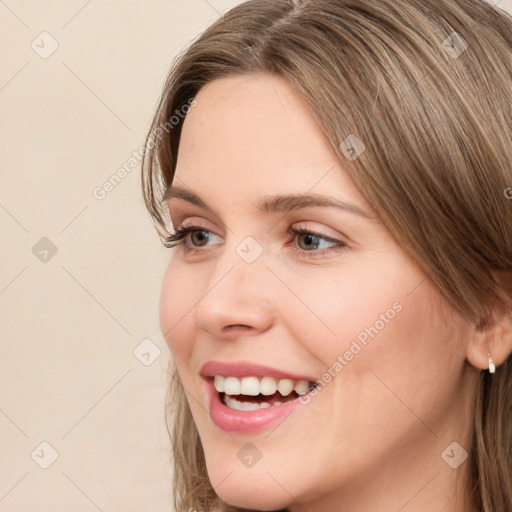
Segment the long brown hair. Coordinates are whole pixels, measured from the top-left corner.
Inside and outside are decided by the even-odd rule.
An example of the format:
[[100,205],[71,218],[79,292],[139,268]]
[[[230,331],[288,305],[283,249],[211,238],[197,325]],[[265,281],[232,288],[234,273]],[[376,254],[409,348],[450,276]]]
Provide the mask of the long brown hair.
[[[283,77],[311,107],[314,115],[352,179],[394,237],[435,282],[451,304],[475,322],[489,314],[488,304],[499,299],[512,311],[512,203],[503,192],[512,186],[512,17],[482,0],[251,0],[232,9],[209,28],[172,64],[146,143],[142,183],[145,202],[163,241],[169,233],[161,200],[165,189],[172,184],[184,115],[179,115],[206,83],[228,75],[268,72]],[[512,511],[512,360],[510,356],[492,376],[483,370],[477,394],[470,462],[472,487],[482,512]],[[173,368],[169,396],[169,430],[173,442],[175,511],[209,511],[219,504],[228,509],[217,496],[208,478],[202,446],[178,375]],[[351,136],[363,141],[365,149],[358,159],[348,158],[344,142]]]

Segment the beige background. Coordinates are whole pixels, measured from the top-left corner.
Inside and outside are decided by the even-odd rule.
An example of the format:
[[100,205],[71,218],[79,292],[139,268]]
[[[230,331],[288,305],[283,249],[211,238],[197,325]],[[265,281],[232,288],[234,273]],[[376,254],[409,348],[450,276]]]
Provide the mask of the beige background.
[[[174,56],[195,36],[238,0],[70,1],[0,0],[0,153],[2,158],[0,200],[1,259],[0,270],[0,512],[66,510],[81,512],[160,512],[173,510],[168,438],[164,422],[164,403],[169,355],[157,321],[160,283],[170,252],[161,247],[143,203],[140,191],[140,163],[128,160],[142,145],[165,75]],[[121,166],[134,169],[101,200],[93,195]],[[498,4],[512,11],[512,0],[503,0]]]

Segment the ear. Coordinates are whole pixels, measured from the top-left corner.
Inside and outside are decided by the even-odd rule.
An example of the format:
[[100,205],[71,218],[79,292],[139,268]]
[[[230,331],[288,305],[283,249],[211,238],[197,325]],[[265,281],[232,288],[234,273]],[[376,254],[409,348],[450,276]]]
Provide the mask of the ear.
[[467,350],[467,358],[468,362],[478,369],[485,370],[489,369],[489,353],[492,358],[496,368],[503,364],[512,353],[512,300],[495,299],[488,310],[487,314],[481,318],[478,324],[474,326]]

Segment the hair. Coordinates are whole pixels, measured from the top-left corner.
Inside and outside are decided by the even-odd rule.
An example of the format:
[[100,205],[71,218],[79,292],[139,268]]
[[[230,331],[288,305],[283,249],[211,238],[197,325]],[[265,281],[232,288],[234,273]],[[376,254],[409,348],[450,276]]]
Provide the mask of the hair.
[[[487,325],[493,321],[491,305],[498,301],[512,312],[512,203],[504,193],[512,184],[512,16],[481,0],[250,0],[230,10],[203,33],[172,63],[146,142],[142,175],[143,198],[164,243],[169,233],[162,204],[163,194],[173,180],[184,116],[174,115],[185,110],[203,86],[220,77],[263,72],[284,78],[306,102],[349,175],[389,231],[437,285],[450,304],[476,324]],[[470,488],[482,512],[512,511],[512,356],[492,374],[480,371],[470,451]],[[175,511],[242,510],[228,506],[217,495],[208,478],[203,449],[179,376],[174,366],[167,400],[169,429],[173,447]],[[364,151],[357,159],[347,159],[343,143],[351,134],[364,143]]]

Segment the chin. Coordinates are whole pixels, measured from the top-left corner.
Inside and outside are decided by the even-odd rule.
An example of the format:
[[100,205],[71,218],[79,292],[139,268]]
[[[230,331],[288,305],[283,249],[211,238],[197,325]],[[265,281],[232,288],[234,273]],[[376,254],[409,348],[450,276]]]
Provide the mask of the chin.
[[241,490],[242,489],[234,490],[233,488],[233,493],[218,493],[222,500],[231,506],[253,511],[278,511],[285,510],[290,504],[290,497],[278,499],[279,498],[271,499],[260,495],[258,496],[248,495],[245,491],[249,492],[249,489]]
[[208,470],[209,478],[215,486],[215,490],[218,495],[223,501],[232,506],[247,509],[261,511],[278,511],[284,509],[289,506],[293,501],[290,497],[268,473],[263,470],[256,473],[253,468],[246,471],[241,471],[235,468],[231,468],[221,471],[217,468],[212,471]]

